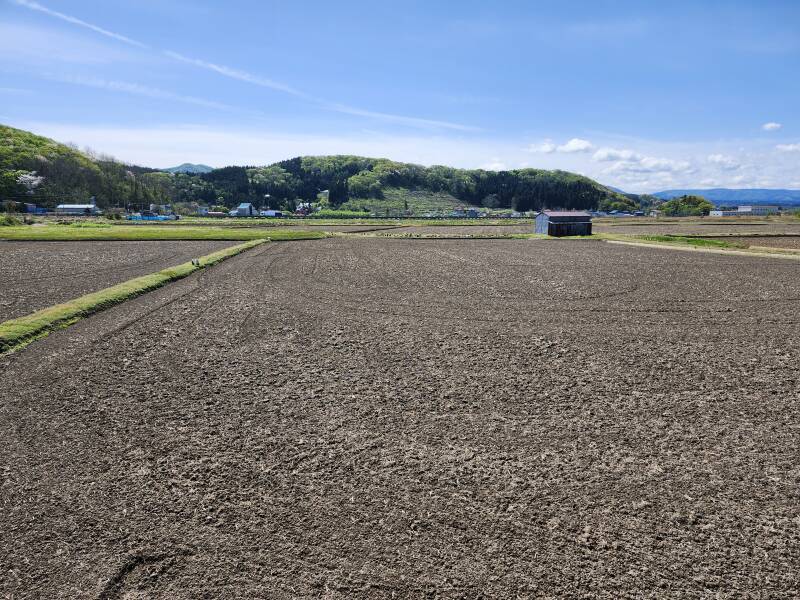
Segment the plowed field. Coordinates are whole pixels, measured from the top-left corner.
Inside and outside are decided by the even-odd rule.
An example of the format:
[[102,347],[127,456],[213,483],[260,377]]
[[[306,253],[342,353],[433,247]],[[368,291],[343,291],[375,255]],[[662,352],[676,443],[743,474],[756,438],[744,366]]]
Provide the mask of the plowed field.
[[671,251],[586,241],[504,240],[422,240],[341,238],[261,247],[61,330],[0,361],[4,384],[0,392],[0,595],[18,598],[389,597],[604,597],[609,598],[798,597],[800,555],[800,264],[786,260]]

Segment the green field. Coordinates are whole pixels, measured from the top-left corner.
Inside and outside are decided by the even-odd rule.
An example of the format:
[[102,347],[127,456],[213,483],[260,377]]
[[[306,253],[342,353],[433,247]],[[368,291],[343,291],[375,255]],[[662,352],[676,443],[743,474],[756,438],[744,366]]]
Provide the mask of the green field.
[[273,228],[257,228],[200,226],[144,225],[98,225],[93,226],[55,225],[13,226],[0,228],[0,240],[25,241],[101,241],[174,240],[243,241],[259,239],[269,239],[275,241],[318,239],[326,237],[327,233],[323,231],[307,231]]

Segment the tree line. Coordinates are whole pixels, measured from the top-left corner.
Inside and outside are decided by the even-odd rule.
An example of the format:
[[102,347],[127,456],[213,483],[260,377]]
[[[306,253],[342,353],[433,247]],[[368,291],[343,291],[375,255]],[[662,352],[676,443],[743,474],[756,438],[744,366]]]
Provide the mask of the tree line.
[[266,166],[229,166],[206,173],[171,173],[122,163],[110,157],[58,143],[22,130],[0,126],[0,198],[7,200],[26,200],[46,207],[65,202],[85,202],[92,196],[100,207],[139,208],[150,203],[167,204],[198,202],[204,204],[231,207],[242,202],[293,210],[298,202],[315,202],[322,191],[328,190],[328,203],[335,208],[350,199],[382,199],[387,188],[403,188],[447,193],[466,205],[527,211],[545,208],[592,209],[615,205],[629,209],[637,204],[634,196],[619,194],[584,176],[559,170],[521,169],[503,171],[469,170],[437,165],[429,167],[389,160],[346,155],[297,157]]

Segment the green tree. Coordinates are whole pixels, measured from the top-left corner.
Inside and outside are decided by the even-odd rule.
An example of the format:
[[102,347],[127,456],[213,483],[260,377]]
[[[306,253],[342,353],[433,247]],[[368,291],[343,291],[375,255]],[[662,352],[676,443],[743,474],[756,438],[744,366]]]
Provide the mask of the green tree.
[[674,216],[697,216],[708,215],[713,208],[712,204],[702,196],[692,195],[684,195],[665,202],[660,207],[665,215]]

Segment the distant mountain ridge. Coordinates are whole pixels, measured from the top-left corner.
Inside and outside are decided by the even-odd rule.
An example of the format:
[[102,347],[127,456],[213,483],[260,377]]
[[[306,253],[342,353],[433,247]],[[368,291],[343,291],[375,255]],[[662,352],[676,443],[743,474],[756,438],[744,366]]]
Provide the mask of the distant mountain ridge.
[[208,173],[214,170],[212,167],[203,164],[183,163],[183,164],[173,167],[162,169],[162,171],[172,173],[188,173],[193,174]]
[[728,204],[732,205],[749,204],[800,205],[800,190],[780,189],[742,189],[715,188],[711,189],[678,189],[661,191],[652,194],[660,199],[667,200],[684,195],[700,195],[715,204]]

